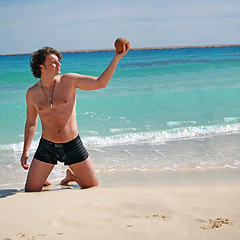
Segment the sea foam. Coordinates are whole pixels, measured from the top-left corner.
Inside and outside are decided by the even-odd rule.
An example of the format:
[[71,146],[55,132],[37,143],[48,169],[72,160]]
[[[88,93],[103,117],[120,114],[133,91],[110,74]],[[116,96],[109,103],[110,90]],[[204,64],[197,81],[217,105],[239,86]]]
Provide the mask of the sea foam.
[[100,136],[88,137],[83,137],[83,140],[86,145],[90,147],[97,147],[108,146],[123,145],[143,143],[162,144],[166,142],[166,141],[188,139],[202,137],[209,137],[214,135],[227,134],[237,134],[240,130],[240,123],[232,124],[218,126],[220,125],[204,126],[196,126],[186,127],[174,128],[167,130],[162,131],[146,132],[134,132],[118,134],[113,135],[104,137]]
[[[163,144],[168,141],[175,140],[179,140],[195,138],[206,137],[210,137],[215,135],[228,134],[235,134],[240,132],[240,123],[233,124],[223,125],[199,126],[195,126],[174,128],[166,130],[161,131],[143,132],[136,132],[136,128],[122,129],[112,129],[111,133],[115,133],[114,135],[108,136],[82,136],[83,143],[87,147],[100,147],[111,146],[124,145],[144,143],[159,144]],[[17,143],[2,145],[0,145],[0,153],[5,153],[21,152],[23,148],[23,142],[19,142],[21,143]],[[31,145],[29,151],[35,151],[38,145],[38,140],[34,140]],[[126,134],[127,129],[129,131]]]

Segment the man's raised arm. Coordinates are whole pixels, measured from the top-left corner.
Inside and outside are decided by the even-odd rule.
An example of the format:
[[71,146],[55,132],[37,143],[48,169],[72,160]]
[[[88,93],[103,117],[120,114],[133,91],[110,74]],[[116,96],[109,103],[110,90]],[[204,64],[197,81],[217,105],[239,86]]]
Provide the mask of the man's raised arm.
[[106,87],[112,77],[114,73],[118,63],[120,59],[126,55],[130,49],[130,44],[128,41],[127,47],[123,46],[123,52],[119,53],[120,52],[115,51],[115,54],[111,62],[104,72],[97,78],[98,77],[86,76],[78,74],[70,73],[69,72],[68,76],[75,79],[75,87],[86,91],[101,89]]

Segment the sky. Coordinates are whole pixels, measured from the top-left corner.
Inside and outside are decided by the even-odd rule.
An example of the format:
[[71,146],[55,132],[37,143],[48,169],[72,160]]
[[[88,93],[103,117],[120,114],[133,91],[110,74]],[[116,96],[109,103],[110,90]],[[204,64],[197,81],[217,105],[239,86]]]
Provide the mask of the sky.
[[115,39],[119,37],[124,37],[130,41],[132,48],[178,46],[187,46],[217,44],[240,44],[240,0],[123,0],[119,1],[109,0],[37,0],[0,0],[0,54],[28,53],[36,50],[44,46],[50,46],[60,51],[90,49],[106,49],[113,48]]

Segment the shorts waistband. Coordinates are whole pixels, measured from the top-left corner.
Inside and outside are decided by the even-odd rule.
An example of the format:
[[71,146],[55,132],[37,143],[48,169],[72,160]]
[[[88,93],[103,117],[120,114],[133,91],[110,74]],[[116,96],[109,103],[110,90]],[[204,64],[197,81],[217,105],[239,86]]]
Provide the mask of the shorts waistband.
[[40,141],[48,144],[51,146],[62,147],[71,145],[76,142],[80,140],[80,136],[78,135],[77,137],[72,140],[71,140],[68,142],[60,143],[56,143],[48,140],[42,137],[41,137]]

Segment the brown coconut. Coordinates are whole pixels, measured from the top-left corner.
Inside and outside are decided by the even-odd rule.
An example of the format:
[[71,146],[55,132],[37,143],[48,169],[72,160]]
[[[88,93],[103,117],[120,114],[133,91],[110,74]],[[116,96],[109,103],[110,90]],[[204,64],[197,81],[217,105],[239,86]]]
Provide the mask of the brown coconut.
[[115,43],[115,47],[118,52],[122,52],[123,50],[123,46],[124,44],[127,48],[127,45],[128,41],[124,38],[119,38],[117,39],[116,39]]

